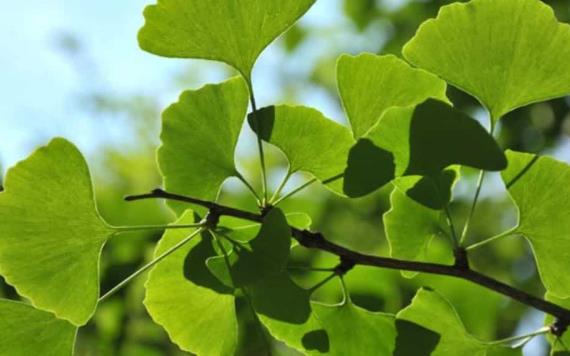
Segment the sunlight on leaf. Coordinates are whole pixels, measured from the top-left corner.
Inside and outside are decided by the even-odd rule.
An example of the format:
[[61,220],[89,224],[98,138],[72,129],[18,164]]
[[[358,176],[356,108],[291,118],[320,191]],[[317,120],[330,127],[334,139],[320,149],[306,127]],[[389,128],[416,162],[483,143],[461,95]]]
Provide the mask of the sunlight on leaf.
[[50,311],[76,325],[83,325],[89,320],[95,309],[99,295],[99,257],[104,244],[113,231],[101,218],[97,212],[89,170],[83,156],[73,144],[61,138],[56,138],[7,172],[4,191],[0,195],[0,273],[7,282],[15,287],[19,294],[31,300],[37,308]]
[[397,319],[410,322],[432,331],[440,335],[440,340],[436,348],[430,355],[435,356],[462,355],[485,356],[517,356],[522,355],[521,350],[497,345],[493,345],[479,340],[467,332],[461,320],[452,305],[437,292],[423,288],[418,291],[411,304],[397,314]]
[[[186,257],[204,242],[196,238],[156,265],[150,272],[146,284],[146,295],[144,303],[153,320],[164,328],[173,342],[186,351],[202,355],[209,355],[213,356],[231,354],[235,351],[238,341],[238,325],[235,309],[235,302],[233,294],[219,294],[213,290],[196,284],[186,276],[187,272],[193,274],[196,279],[209,286],[213,283],[219,283],[208,271],[204,263],[205,257],[199,258],[200,253],[194,254],[192,260],[198,267],[187,270]],[[164,234],[155,251],[156,257],[185,238],[191,233],[193,229],[169,230]],[[191,211],[187,211],[175,224],[183,224],[193,223],[194,219]]]
[[489,110],[494,121],[516,108],[533,103],[564,96],[570,93],[570,71],[567,65],[567,60],[570,56],[570,26],[558,22],[551,8],[539,0],[474,0],[467,3],[455,3],[441,8],[437,17],[423,23],[414,38],[404,47],[403,54],[408,61],[417,66],[434,73],[448,82],[474,96]]
[[432,74],[422,70],[410,67],[406,62],[392,55],[381,56],[365,53],[357,56],[343,55],[339,58],[337,66],[337,76],[339,92],[343,103],[346,114],[351,124],[355,139],[364,136],[378,121],[384,112],[391,107],[400,106],[410,106],[419,104],[429,98],[447,101],[446,92],[446,83]]
[[[197,90],[184,92],[177,103],[170,106],[163,114],[163,121],[161,137],[162,144],[158,151],[158,161],[164,180],[165,187],[168,191],[207,200],[215,200],[223,183],[227,178],[238,175],[235,165],[234,158],[236,145],[248,107],[248,92],[245,82],[240,78],[234,78],[221,84],[207,85]],[[173,207],[178,214],[182,213],[187,205],[169,202],[169,206]]]
[[224,0],[159,0],[157,4],[148,6],[144,12],[146,22],[139,34],[139,43],[142,49],[164,57],[209,59],[227,63],[241,72],[246,79],[250,80],[252,69],[256,60],[265,48],[300,18],[313,4],[316,0],[289,0],[285,2],[278,0],[250,0],[246,1]]
[[564,298],[570,296],[570,275],[560,271],[566,271],[570,266],[570,168],[567,164],[548,157],[539,157],[531,154],[508,151],[509,167],[501,174],[519,213],[519,222],[515,232],[522,235],[530,242],[535,256],[540,276],[547,290],[554,295]]
[[[249,123],[253,130],[259,132],[262,139],[278,147],[285,155],[289,162],[291,172],[303,171],[310,173],[322,182],[335,177],[343,173],[346,166],[348,152],[354,143],[349,130],[343,126],[327,118],[317,110],[310,108],[298,106],[271,106],[260,110],[255,114],[249,114]],[[326,186],[338,193],[342,192],[342,179],[338,179]]]
[[32,306],[10,300],[0,299],[0,354],[8,356],[28,356],[32,355],[53,356],[69,356],[73,355],[76,332],[76,327],[68,322],[63,320],[57,319],[53,314],[33,308]]

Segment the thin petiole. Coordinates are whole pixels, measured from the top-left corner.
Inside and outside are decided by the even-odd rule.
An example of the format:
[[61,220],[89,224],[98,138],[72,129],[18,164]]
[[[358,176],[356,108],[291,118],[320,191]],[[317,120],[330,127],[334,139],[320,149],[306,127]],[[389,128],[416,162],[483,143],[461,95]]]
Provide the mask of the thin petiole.
[[151,261],[132,274],[128,277],[99,298],[98,302],[102,302],[109,298],[125,286],[130,282],[141,274],[148,270],[167,257],[182,247],[189,242],[196,236],[202,232],[205,228],[200,228],[198,229],[162,254]]
[[319,268],[300,266],[288,266],[287,269],[290,270],[304,271],[311,272],[334,272],[335,270],[335,268]]
[[333,273],[327,277],[317,284],[309,289],[310,292],[314,292],[315,291],[327,283],[335,277],[338,275],[335,273]]
[[481,192],[485,177],[486,173],[484,170],[481,170],[477,181],[476,190],[472,203],[469,214],[465,223],[463,229],[460,240],[460,244],[463,245],[467,236],[470,224],[471,221],[475,212],[479,197]]
[[129,226],[113,226],[112,229],[115,230],[115,234],[119,234],[124,233],[141,231],[156,230],[161,230],[182,229],[197,228],[202,226],[202,223],[197,223],[195,224],[173,225],[151,225]]
[[339,277],[341,284],[342,289],[344,298],[343,303],[344,304],[347,302],[351,303],[350,293],[349,292],[343,277],[342,275],[339,275]]
[[248,83],[251,95],[250,94],[250,99],[252,107],[252,115],[254,116],[254,120],[256,128],[256,134],[258,150],[260,160],[262,184],[263,198],[261,202],[261,206],[264,207],[266,206],[268,197],[267,194],[267,179],[265,159],[264,154],[263,143],[260,136],[259,131],[259,119],[257,113],[257,107],[253,88],[253,84],[251,80],[248,80]]
[[499,340],[493,341],[486,343],[489,345],[510,344],[514,342],[520,341],[522,340],[524,344],[534,337],[540,335],[546,334],[546,333],[550,332],[550,327],[546,326],[532,332],[524,335],[520,335],[507,338]]
[[269,202],[270,204],[276,200],[277,199],[278,199],[282,191],[288,182],[291,177],[293,173],[289,168],[284,178],[272,196]]
[[510,229],[497,235],[491,237],[477,243],[471,245],[465,248],[468,251],[476,249],[494,241],[501,238],[513,235],[517,232],[517,227],[514,227]]
[[250,183],[239,173],[238,172],[237,177],[247,188],[252,194],[255,199],[258,206],[259,206],[263,203],[261,203],[261,198],[260,197]]
[[451,234],[452,241],[454,248],[457,248],[459,245],[456,231],[452,216],[449,209],[448,204],[445,204],[444,209],[445,214],[446,216],[446,220],[450,230]]
[[315,178],[313,178],[290,192],[280,197],[280,198],[273,202],[273,206],[276,206],[283,201],[289,198],[305,189],[315,183],[318,180]]

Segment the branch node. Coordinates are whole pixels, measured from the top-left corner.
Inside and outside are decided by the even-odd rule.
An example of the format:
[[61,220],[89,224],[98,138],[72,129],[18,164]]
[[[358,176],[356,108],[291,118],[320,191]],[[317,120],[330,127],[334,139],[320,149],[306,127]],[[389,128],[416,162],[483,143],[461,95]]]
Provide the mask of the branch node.
[[222,213],[218,207],[215,206],[210,208],[204,219],[204,225],[207,229],[211,230],[217,228],[217,226],[220,220],[220,217]]
[[556,319],[556,320],[550,327],[550,332],[554,335],[558,337],[562,337],[562,336],[567,330],[570,323],[568,321],[560,319]]
[[268,204],[269,205],[263,206],[260,209],[260,213],[262,217],[264,217],[274,208],[273,206]]
[[341,256],[340,259],[341,260],[339,264],[334,268],[334,271],[335,275],[339,276],[343,276],[351,270],[353,269],[356,264],[357,263],[353,260],[345,256]]
[[461,270],[470,270],[468,257],[466,248],[459,247],[454,250],[454,252],[455,262],[454,267]]

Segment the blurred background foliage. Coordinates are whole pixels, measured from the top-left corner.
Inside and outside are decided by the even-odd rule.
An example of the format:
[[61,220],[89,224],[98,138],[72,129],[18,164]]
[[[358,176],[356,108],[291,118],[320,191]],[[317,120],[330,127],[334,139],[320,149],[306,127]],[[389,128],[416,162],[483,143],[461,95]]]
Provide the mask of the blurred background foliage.
[[[343,0],[334,2],[340,16],[325,17],[319,26],[303,21],[289,30],[262,58],[256,80],[270,67],[272,94],[265,93],[268,84],[262,85],[258,94],[266,105],[276,102],[301,103],[311,106],[313,99],[326,104],[325,112],[342,118],[341,106],[336,93],[335,63],[339,53],[367,51],[399,54],[403,44],[412,36],[421,22],[436,15],[439,7],[452,1]],[[144,192],[161,184],[155,158],[163,102],[145,92],[122,95],[88,84],[98,68],[83,45],[81,35],[63,31],[54,44],[85,83],[74,98],[81,109],[95,122],[112,119],[125,127],[121,144],[103,144],[89,159],[93,169],[98,203],[102,215],[112,224],[128,225],[169,223],[174,218],[161,202],[151,201],[128,203],[122,201],[123,195]],[[419,286],[430,286],[450,299],[470,332],[485,340],[497,339],[535,330],[543,324],[543,315],[472,284],[444,277],[423,275],[408,280],[395,271],[358,267],[345,278],[356,304],[375,311],[396,312],[408,304]],[[169,341],[164,331],[149,318],[142,303],[144,296],[144,276],[100,306],[93,320],[78,332],[77,355],[174,355],[185,354]],[[330,239],[362,252],[386,255],[390,252],[383,231],[382,216],[389,208],[389,188],[362,199],[353,200],[341,199],[319,187],[313,187],[282,205],[288,212],[307,212],[313,219],[313,229],[323,232]],[[554,155],[568,162],[570,126],[570,101],[566,98],[525,107],[509,114],[499,127],[497,137],[504,148]],[[475,251],[471,256],[474,268],[541,296],[543,292],[527,242],[520,238],[515,237],[504,239]],[[106,291],[149,260],[160,233],[133,233],[110,241],[105,249],[102,267],[102,290]],[[479,241],[516,224],[516,214],[497,175],[490,175],[474,218],[469,238],[471,242]],[[229,69],[203,62],[191,62],[174,75],[171,82],[174,91],[195,88],[214,72],[220,78],[233,74]],[[476,172],[462,170],[463,178],[456,189],[452,210],[460,227],[468,212],[475,186]],[[291,266],[332,267],[338,262],[330,256],[295,247]],[[264,354],[264,336],[250,319],[245,326],[243,355]],[[449,95],[456,106],[486,123],[486,114],[472,98],[453,88],[449,88]],[[250,196],[231,181],[225,185],[221,199],[225,203],[253,208]],[[259,186],[258,163],[251,147],[246,144],[240,150],[240,165],[248,174],[248,179]],[[286,162],[278,151],[270,149],[268,153],[273,187],[285,172]],[[334,280],[317,291],[315,299],[330,302],[340,301],[341,288]],[[566,0],[545,1],[552,6],[561,21],[570,22],[570,3]],[[538,337],[524,349],[527,355],[548,355],[548,344]],[[295,270],[294,276],[301,285],[312,286],[325,276]],[[446,241],[435,240],[431,247],[437,256],[448,248]],[[0,281],[0,296],[18,298],[13,290]],[[275,342],[273,354],[290,355],[294,352]],[[288,186],[288,190],[304,181],[305,177],[297,177]],[[251,139],[251,133],[244,133],[244,139]]]

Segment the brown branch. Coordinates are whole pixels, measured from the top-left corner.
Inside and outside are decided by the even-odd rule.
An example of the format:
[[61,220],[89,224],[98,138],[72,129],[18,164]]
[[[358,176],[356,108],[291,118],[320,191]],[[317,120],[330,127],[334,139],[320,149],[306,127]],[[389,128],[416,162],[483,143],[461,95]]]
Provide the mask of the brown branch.
[[[411,261],[368,255],[353,251],[329,241],[321,233],[292,228],[293,236],[303,247],[325,251],[340,257],[343,262],[350,264],[372,266],[389,269],[410,271],[449,276],[470,281],[474,283],[508,297],[521,303],[551,315],[558,319],[557,324],[559,329],[565,329],[570,323],[570,310],[494,279],[476,271],[471,270],[467,264],[461,261],[453,265],[448,265]],[[211,202],[166,192],[161,189],[157,189],[148,194],[126,197],[125,200],[132,201],[144,199],[159,198],[178,201],[201,206],[210,209],[211,212],[220,216],[224,215],[261,223],[263,216],[259,214],[229,207]]]

